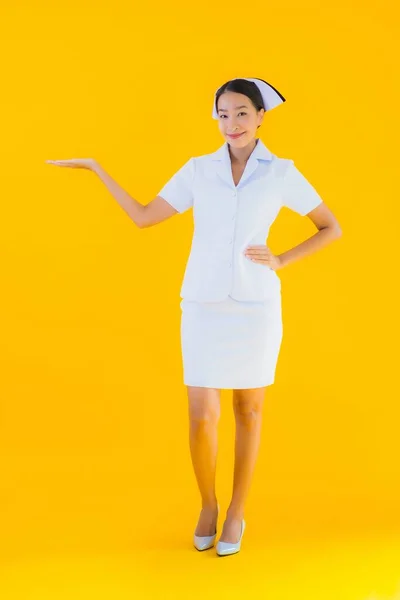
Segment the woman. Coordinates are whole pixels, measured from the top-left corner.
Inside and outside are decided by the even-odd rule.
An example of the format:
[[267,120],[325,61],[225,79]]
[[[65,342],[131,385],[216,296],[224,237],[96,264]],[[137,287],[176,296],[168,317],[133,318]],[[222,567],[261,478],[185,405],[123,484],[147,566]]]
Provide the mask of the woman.
[[[325,246],[342,235],[337,220],[313,187],[295,166],[293,160],[276,157],[255,136],[266,112],[284,102],[285,98],[272,86],[261,79],[239,78],[227,82],[215,92],[212,116],[219,121],[219,129],[226,143],[214,153],[191,158],[176,172],[150,204],[142,205],[124,191],[93,158],[46,162],[60,166],[89,169],[98,175],[119,204],[140,228],[152,226],[193,207],[195,227],[191,249],[181,290],[181,338],[184,379],[188,394],[190,429],[190,448],[193,466],[202,501],[202,508],[194,535],[194,545],[200,551],[214,546],[219,508],[215,490],[217,443],[217,425],[220,414],[220,389],[232,389],[236,427],[233,493],[216,551],[218,555],[225,556],[239,552],[245,527],[244,509],[259,448],[262,408],[266,387],[273,384],[283,331],[281,313],[281,288],[277,270]],[[265,243],[270,228],[283,205],[313,221],[318,230],[311,238],[282,254],[274,256]]]

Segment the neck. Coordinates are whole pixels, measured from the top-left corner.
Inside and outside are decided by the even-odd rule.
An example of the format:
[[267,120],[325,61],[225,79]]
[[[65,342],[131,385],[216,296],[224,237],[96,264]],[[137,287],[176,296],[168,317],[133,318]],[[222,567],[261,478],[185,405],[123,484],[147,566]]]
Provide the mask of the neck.
[[256,146],[258,142],[258,139],[254,139],[248,144],[242,148],[233,148],[228,144],[229,152],[232,163],[239,164],[245,164]]

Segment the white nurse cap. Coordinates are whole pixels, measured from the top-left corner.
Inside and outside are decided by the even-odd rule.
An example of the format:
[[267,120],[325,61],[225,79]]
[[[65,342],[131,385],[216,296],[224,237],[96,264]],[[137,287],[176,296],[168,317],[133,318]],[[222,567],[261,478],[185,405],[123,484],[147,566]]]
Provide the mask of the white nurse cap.
[[[265,112],[272,109],[286,101],[286,100],[280,92],[270,84],[260,79],[254,78],[233,78],[236,79],[244,79],[251,82],[255,83],[259,89],[261,93],[265,108]],[[217,92],[215,92],[214,97],[214,102],[212,116],[213,119],[218,119],[218,114],[216,108],[216,96]]]

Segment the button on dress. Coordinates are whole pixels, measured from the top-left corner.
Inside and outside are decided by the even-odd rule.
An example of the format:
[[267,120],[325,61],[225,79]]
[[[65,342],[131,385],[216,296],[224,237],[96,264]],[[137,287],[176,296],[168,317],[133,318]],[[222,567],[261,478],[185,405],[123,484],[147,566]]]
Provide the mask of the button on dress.
[[323,202],[320,195],[296,167],[293,160],[278,157],[268,150],[261,140],[257,139],[257,143],[246,164],[245,169],[237,186],[233,180],[228,142],[223,144],[215,153],[190,158],[157,193],[181,213],[193,208],[194,229],[191,247],[181,288],[181,344],[184,380],[184,385],[225,389],[244,389],[268,386],[274,383],[277,363],[283,335],[283,328],[280,279],[275,271],[266,265],[253,262],[243,254],[247,246],[265,244],[270,228],[283,205],[303,216]]

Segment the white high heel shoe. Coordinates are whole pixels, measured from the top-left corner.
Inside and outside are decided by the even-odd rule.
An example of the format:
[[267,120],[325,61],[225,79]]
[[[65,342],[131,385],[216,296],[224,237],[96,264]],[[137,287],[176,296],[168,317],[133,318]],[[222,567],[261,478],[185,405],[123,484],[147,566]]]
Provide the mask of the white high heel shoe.
[[218,541],[216,548],[217,555],[224,556],[234,554],[240,551],[241,543],[245,528],[245,521],[243,518],[242,523],[241,535],[237,543]]
[[[206,550],[214,546],[215,540],[217,533],[213,534],[215,535],[207,536],[198,536],[194,535],[194,546],[195,546],[197,550],[201,551]],[[219,513],[219,505],[217,505],[218,507],[218,515]]]

